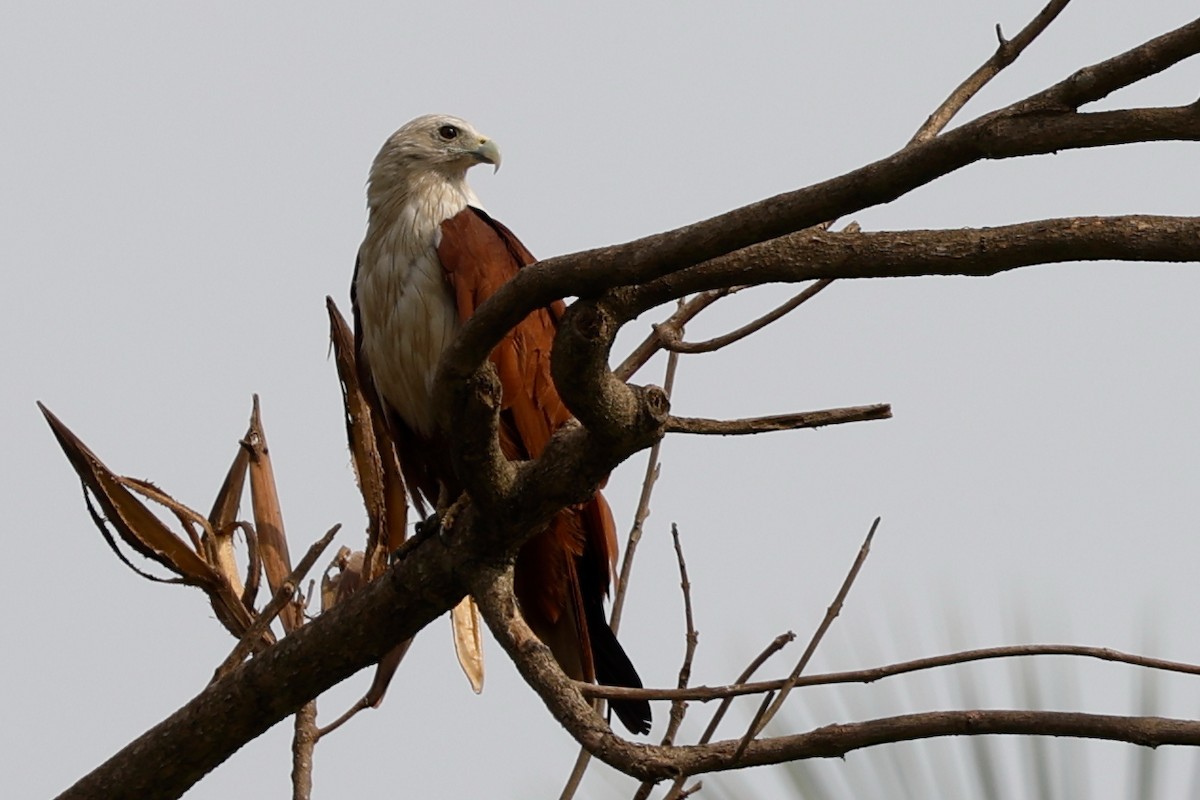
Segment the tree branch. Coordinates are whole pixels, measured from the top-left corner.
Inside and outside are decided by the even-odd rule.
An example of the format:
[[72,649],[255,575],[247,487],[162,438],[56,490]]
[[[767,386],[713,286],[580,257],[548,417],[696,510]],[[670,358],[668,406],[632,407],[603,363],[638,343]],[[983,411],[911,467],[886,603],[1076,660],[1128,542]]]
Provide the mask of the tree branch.
[[286,605],[292,601],[298,588],[307,574],[341,528],[341,524],[336,524],[320,539],[313,543],[302,559],[282,583],[270,601],[255,617],[250,627],[215,672],[213,680],[217,680],[228,674],[252,652],[271,623]]
[[296,711],[309,700],[363,668],[372,665],[392,648],[453,607],[466,593],[460,576],[478,554],[488,552],[485,544],[472,536],[448,545],[434,536],[413,549],[384,576],[251,660],[244,662],[60,795],[63,800],[176,798],[247,742]]
[[996,734],[1070,736],[1114,740],[1155,747],[1164,744],[1200,745],[1200,722],[1154,717],[1131,717],[1064,712],[981,710],[920,713],[824,727],[806,733],[748,741],[742,749],[737,739],[703,745],[667,746],[630,743],[615,735],[581,695],[577,684],[564,675],[546,646],[533,633],[519,615],[513,594],[510,570],[476,575],[471,587],[487,623],[528,684],[535,689],[555,717],[581,745],[614,768],[641,780],[656,780],[817,757],[840,757],[855,749],[887,743],[942,736]]
[[[923,658],[866,669],[796,677],[795,686],[800,687],[849,683],[871,683],[886,678],[931,669],[993,659],[1038,656],[1065,656],[1082,657],[1189,675],[1200,675],[1200,665],[1159,659],[1110,649],[1078,645],[1049,644],[1045,645],[1019,645],[977,649]],[[772,691],[781,688],[787,679],[745,683],[747,675],[729,685],[712,687],[701,686],[684,689],[635,689],[579,683],[578,687],[585,697],[601,697],[607,699],[683,700],[704,702]]]
[[627,380],[641,368],[656,353],[663,348],[666,340],[664,334],[666,330],[681,331],[685,324],[716,301],[737,291],[736,286],[702,293],[683,301],[673,314],[662,322],[652,327],[652,331],[626,358],[613,372],[620,380]]
[[831,284],[832,280],[827,279],[816,282],[767,313],[725,334],[699,342],[689,342],[683,341],[677,329],[664,326],[659,332],[664,343],[664,348],[672,352],[690,354],[713,352],[747,337],[787,315]]
[[1002,36],[999,23],[996,27],[999,45],[994,54],[960,84],[930,116],[910,141],[910,145],[927,141],[937,135],[963,107],[973,97],[1002,70],[1014,62],[1019,55],[1039,36],[1067,5],[1070,0],[1051,0],[1013,39],[1007,40]]
[[1068,261],[1109,260],[1179,262],[1200,260],[1200,217],[1128,216],[1051,219],[990,228],[893,232],[825,233],[795,234],[750,247],[642,285],[618,290],[614,305],[627,318],[674,298],[729,283],[798,282],[822,278],[869,278],[947,275],[988,276],[1019,268]]
[[891,407],[887,404],[873,404],[873,405],[731,420],[720,420],[671,416],[666,423],[666,432],[708,435],[742,435],[820,427],[829,425],[891,418]]

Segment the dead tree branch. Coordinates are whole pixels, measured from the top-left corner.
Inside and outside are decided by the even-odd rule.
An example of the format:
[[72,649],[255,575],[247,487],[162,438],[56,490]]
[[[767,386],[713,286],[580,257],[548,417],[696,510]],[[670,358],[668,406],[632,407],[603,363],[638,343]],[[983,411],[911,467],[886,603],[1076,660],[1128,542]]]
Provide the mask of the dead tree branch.
[[[796,678],[795,686],[800,687],[846,683],[872,683],[885,678],[926,670],[992,659],[1041,656],[1058,656],[1081,657],[1182,674],[1200,675],[1200,665],[1154,658],[1110,649],[1078,645],[1049,644],[1045,645],[1019,645],[977,649],[911,660],[867,669],[803,676]],[[740,696],[764,693],[780,689],[787,679],[746,683],[748,674],[729,685],[713,687],[702,686],[685,689],[631,689],[578,683],[579,690],[587,697],[700,701],[725,700]]]
[[885,419],[891,418],[891,407],[887,403],[873,405],[731,420],[719,420],[670,416],[664,429],[669,433],[682,433],[706,435],[740,435],[812,428],[844,423]]
[[1105,739],[1155,747],[1165,744],[1200,745],[1200,722],[1176,719],[1041,711],[980,710],[920,713],[824,727],[806,733],[746,741],[730,740],[704,745],[674,746],[634,744],[616,736],[580,693],[578,685],[564,675],[547,648],[528,627],[517,610],[510,570],[476,574],[472,588],[487,623],[520,672],[565,729],[595,756],[632,777],[652,781],[816,757],[839,757],[854,750],[886,743],[944,736],[994,734],[1067,736]]

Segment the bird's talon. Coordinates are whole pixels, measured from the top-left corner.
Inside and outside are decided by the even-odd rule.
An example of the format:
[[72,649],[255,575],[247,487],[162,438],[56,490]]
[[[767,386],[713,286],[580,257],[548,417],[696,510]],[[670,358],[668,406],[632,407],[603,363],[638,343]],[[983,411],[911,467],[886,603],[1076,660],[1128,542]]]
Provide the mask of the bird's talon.
[[414,535],[389,554],[389,563],[393,565],[403,558],[406,553],[418,543],[435,535],[442,536],[442,524],[440,515],[435,512],[427,518],[416,522],[414,526]]

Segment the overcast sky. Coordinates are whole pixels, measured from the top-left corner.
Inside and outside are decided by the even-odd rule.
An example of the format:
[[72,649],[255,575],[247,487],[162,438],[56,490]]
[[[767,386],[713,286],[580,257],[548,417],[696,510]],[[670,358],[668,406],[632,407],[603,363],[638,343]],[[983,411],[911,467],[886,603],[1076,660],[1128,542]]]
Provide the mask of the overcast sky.
[[[4,373],[0,394],[7,543],[0,782],[11,797],[53,796],[200,691],[233,644],[197,590],[147,584],[116,561],[88,520],[77,481],[33,404],[42,400],[119,472],[152,479],[180,500],[206,511],[245,430],[252,393],[259,393],[294,553],[339,521],[339,544],[361,547],[364,519],[347,457],[334,367],[327,357],[325,295],[347,308],[353,258],[364,229],[366,171],[382,140],[410,117],[436,110],[463,116],[499,142],[505,169],[471,174],[481,200],[541,257],[630,240],[838,174],[898,149],[950,89],[993,50],[995,22],[1014,35],[1041,0],[825,3],[521,4],[63,3],[9,0],[0,32],[0,268]],[[1200,272],[1195,265],[1050,265],[993,278],[842,282],[766,333],[718,354],[685,358],[677,382],[676,412],[721,418],[890,401],[894,420],[740,440],[669,439],[621,636],[648,685],[673,685],[683,648],[682,613],[668,523],[681,526],[701,638],[693,680],[726,683],[772,637],[789,628],[806,638],[824,613],[873,516],[884,517],[875,549],[813,669],[847,669],[954,648],[1028,641],[1090,643],[1200,662],[1194,595],[1200,547],[1194,502],[1200,470]],[[318,745],[315,796],[556,797],[576,749],[489,638],[486,692],[474,697],[454,661],[446,622],[419,635],[384,704]],[[1131,213],[1196,214],[1200,199],[1197,144],[1157,144],[977,165],[856,219],[867,229],[983,226],[1054,216]],[[965,118],[1011,101],[1193,18],[1194,2],[1076,2],[1027,54],[968,107]],[[193,799],[287,795],[290,726],[280,725],[235,755],[187,795]],[[1050,661],[1047,707],[1128,713],[1137,705],[1128,668]],[[793,694],[794,719],[843,720],[888,714],[903,688],[844,689],[853,713]],[[1200,63],[1189,62],[1104,104],[1184,104],[1196,100]],[[688,331],[693,338],[724,332],[788,295],[774,286],[717,306]],[[632,514],[645,460],[640,456],[615,473],[607,493],[624,527]],[[1012,706],[1009,672],[963,671],[982,705]],[[320,699],[320,719],[331,720],[367,688],[363,673]],[[586,796],[629,796],[622,779],[595,767]],[[1194,716],[1200,693],[1171,681],[1167,713]],[[1083,771],[1126,762],[1132,748],[1094,745]],[[869,752],[821,767],[831,775],[872,769]],[[1194,754],[1162,752],[1174,775],[1190,775]],[[649,328],[648,314],[620,342],[621,357]],[[946,697],[924,696],[903,708],[944,707]],[[799,647],[763,675],[778,675],[799,655]],[[756,771],[760,790],[777,786],[768,771]],[[638,379],[661,382],[661,360]],[[711,713],[696,707],[691,736]]]

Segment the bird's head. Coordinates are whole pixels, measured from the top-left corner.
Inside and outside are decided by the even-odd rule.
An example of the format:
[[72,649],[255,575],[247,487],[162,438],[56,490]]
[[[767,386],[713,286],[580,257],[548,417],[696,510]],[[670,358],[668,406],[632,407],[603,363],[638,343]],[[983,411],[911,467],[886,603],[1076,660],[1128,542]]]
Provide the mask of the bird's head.
[[439,177],[452,182],[462,182],[469,168],[480,163],[492,164],[498,171],[501,159],[497,145],[464,120],[448,115],[432,114],[418,117],[407,123],[388,138],[373,163],[370,176],[370,197],[381,199],[398,191],[404,191],[423,177]]

